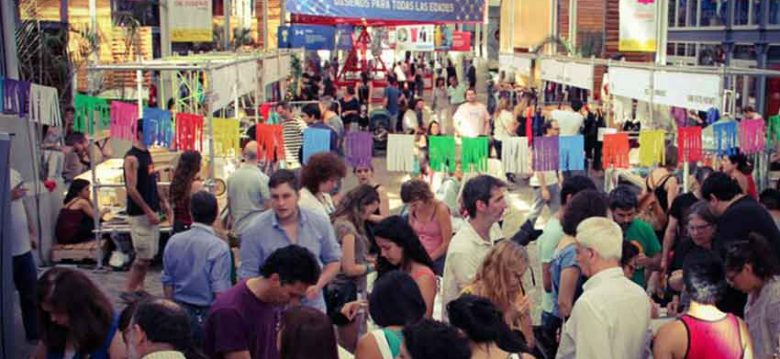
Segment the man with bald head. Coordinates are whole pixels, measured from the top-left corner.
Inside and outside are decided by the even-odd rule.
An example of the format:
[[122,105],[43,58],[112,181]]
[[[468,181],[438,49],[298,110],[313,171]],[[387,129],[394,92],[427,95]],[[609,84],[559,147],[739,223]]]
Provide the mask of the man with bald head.
[[232,219],[233,227],[235,233],[240,233],[244,226],[249,223],[251,218],[260,213],[268,208],[269,191],[268,184],[269,180],[268,176],[263,173],[258,166],[258,147],[257,142],[252,141],[247,143],[243,151],[244,163],[227,179],[228,203],[229,211]]

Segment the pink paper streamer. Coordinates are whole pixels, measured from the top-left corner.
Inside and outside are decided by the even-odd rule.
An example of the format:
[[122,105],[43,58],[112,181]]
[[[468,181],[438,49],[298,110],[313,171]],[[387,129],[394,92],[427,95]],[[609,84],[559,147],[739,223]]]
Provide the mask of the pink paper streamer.
[[137,105],[114,100],[111,104],[110,119],[110,133],[112,138],[123,139],[133,141],[136,136],[136,125],[139,114]]
[[747,154],[752,154],[761,152],[765,149],[766,141],[766,131],[764,121],[761,119],[743,119],[739,125],[739,136],[740,152]]

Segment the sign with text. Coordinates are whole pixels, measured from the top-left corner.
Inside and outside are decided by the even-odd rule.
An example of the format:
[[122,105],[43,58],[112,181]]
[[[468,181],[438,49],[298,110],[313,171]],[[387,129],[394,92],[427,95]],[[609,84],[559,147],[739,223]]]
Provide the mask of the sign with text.
[[210,42],[213,40],[212,19],[212,0],[173,0],[168,3],[170,7],[169,12],[171,31],[171,41],[176,42]]
[[484,18],[484,12],[485,0],[287,0],[285,4],[286,11],[295,14],[344,18],[354,18],[370,20],[391,20],[417,22],[482,22]]
[[594,67],[592,64],[572,63],[565,63],[563,83],[575,87],[592,91],[594,84]]
[[656,12],[659,1],[653,0],[620,0],[619,7],[619,51],[656,52]]
[[611,95],[625,97],[647,102],[651,101],[652,83],[652,75],[651,70],[611,66],[608,70],[608,90]]
[[718,75],[660,71],[653,72],[653,103],[679,107],[701,111],[706,111],[713,107],[720,108],[722,104],[722,77]]
[[280,26],[278,32],[279,48],[304,48],[307,50],[333,50],[335,45],[335,38],[336,34],[335,27],[331,26],[315,25],[300,25],[297,24],[289,26]]
[[433,25],[420,25],[418,26],[400,26],[396,28],[396,50],[403,51],[434,51],[434,44],[435,30]]
[[452,44],[451,51],[467,52],[471,50],[471,32],[459,31],[453,31],[453,39]]

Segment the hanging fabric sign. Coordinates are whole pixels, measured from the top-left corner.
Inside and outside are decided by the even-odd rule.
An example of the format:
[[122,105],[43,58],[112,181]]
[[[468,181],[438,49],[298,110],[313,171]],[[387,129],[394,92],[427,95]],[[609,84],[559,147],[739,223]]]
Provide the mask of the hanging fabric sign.
[[364,131],[352,131],[347,133],[346,140],[346,158],[348,163],[353,167],[367,167],[371,166],[373,155],[373,136],[370,132]]
[[743,119],[739,124],[739,145],[741,153],[749,154],[753,154],[761,152],[765,149],[766,143],[766,134],[764,121],[761,119]]
[[387,149],[387,170],[393,172],[413,172],[416,156],[414,151],[415,147],[415,135],[389,134],[388,136]]
[[173,148],[174,132],[171,112],[156,108],[144,108],[143,113],[143,138],[145,145],[150,146],[156,145],[167,148]]
[[726,121],[722,122],[719,122],[712,125],[715,144],[715,150],[719,156],[735,154],[738,148],[738,125],[736,121]]
[[615,134],[605,134],[603,144],[603,164],[606,168],[612,166],[616,168],[629,168],[629,139],[627,133],[619,133]]
[[454,136],[428,136],[428,149],[429,165],[434,171],[451,173],[455,171],[456,167],[456,146]]
[[234,70],[238,72],[237,79],[237,96],[240,97],[251,93],[257,90],[258,86],[258,62],[253,60],[254,61],[248,61],[238,64]]
[[664,138],[666,133],[662,130],[642,130],[639,134],[639,155],[640,165],[647,167],[663,164],[665,160],[665,145]]
[[652,74],[650,70],[630,68],[615,66],[608,67],[608,93],[615,96],[620,96],[647,102],[651,102],[652,88]]
[[514,55],[514,69],[517,74],[526,76],[530,75],[533,67],[531,58],[520,55]]
[[489,137],[462,137],[461,156],[461,164],[464,172],[485,172],[487,169],[487,160],[489,156]]
[[118,139],[132,141],[135,139],[137,128],[136,124],[138,117],[138,108],[136,104],[127,103],[119,101],[112,101],[110,108],[110,137]]
[[565,63],[564,70],[564,74],[562,82],[564,84],[592,91],[594,84],[594,67],[592,64],[570,63]]
[[658,5],[659,1],[651,0],[619,0],[619,51],[646,52],[656,52],[657,30],[656,26],[657,20],[656,9]]
[[256,124],[256,136],[258,155],[258,159],[266,161],[277,162],[285,159],[285,153],[283,133],[283,129],[282,125],[262,124]]
[[31,121],[58,127],[62,126],[62,122],[59,103],[59,96],[56,88],[35,84],[31,84],[30,91],[29,107],[30,111],[30,119]]
[[713,107],[718,108],[721,106],[722,98],[722,79],[721,75],[660,71],[653,72],[653,103],[679,107],[701,111],[707,111]]
[[212,1],[206,0],[174,0],[167,3],[171,32],[171,41],[176,42],[211,42],[213,38],[212,19]]
[[503,140],[502,145],[501,161],[504,168],[507,173],[525,174],[530,173],[531,165],[530,161],[531,157],[531,154],[529,150],[528,137],[510,137]]
[[540,66],[540,73],[541,79],[545,81],[549,81],[559,83],[563,83],[564,77],[565,68],[565,64],[556,60],[552,59],[542,59]]
[[306,164],[312,155],[321,152],[330,152],[331,131],[329,129],[313,128],[305,128],[303,132],[303,163]]
[[532,163],[534,171],[556,171],[560,169],[559,141],[559,137],[555,136],[534,137],[533,154],[533,161]]
[[580,135],[573,136],[559,136],[559,162],[561,171],[581,171],[585,170],[584,141],[584,136]]
[[212,71],[211,92],[208,94],[211,99],[212,111],[216,111],[222,109],[234,100],[236,99],[236,91],[234,91],[234,87],[238,82],[236,70],[235,66],[228,66]]
[[[74,107],[75,111],[74,120],[74,130],[86,133],[95,134],[95,124],[97,124],[97,130],[102,130],[110,127],[111,111],[107,100],[100,98],[77,94],[74,99]],[[137,112],[136,117],[137,120]]]
[[210,125],[213,126],[213,136],[215,155],[222,157],[234,158],[240,154],[240,137],[239,120],[237,119],[213,118]]
[[702,128],[698,126],[692,126],[688,127],[684,127],[678,128],[678,161],[696,162],[702,160],[703,154]]
[[203,116],[194,114],[184,113],[176,113],[176,148],[180,151],[184,151],[193,150],[202,151],[203,149],[202,143],[203,139]]

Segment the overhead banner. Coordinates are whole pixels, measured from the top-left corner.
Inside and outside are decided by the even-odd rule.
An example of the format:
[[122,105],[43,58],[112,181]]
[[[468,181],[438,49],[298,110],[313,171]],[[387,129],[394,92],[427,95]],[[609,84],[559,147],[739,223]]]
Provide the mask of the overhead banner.
[[335,45],[336,30],[334,26],[314,25],[301,25],[296,24],[289,26],[280,26],[277,35],[280,48],[304,48],[307,50],[333,50]]
[[550,59],[542,59],[540,66],[540,76],[542,80],[554,82],[559,83],[564,83],[564,78],[565,64],[556,60]]
[[594,67],[592,64],[570,63],[565,63],[563,83],[575,87],[592,91],[594,83]]
[[461,31],[454,31],[453,34],[453,39],[452,44],[451,51],[467,52],[471,50],[471,32]]
[[485,0],[287,0],[285,4],[285,10],[293,14],[297,14],[343,18],[353,18],[369,20],[391,20],[415,22],[468,22],[481,23],[484,19]]
[[608,69],[608,90],[611,95],[625,97],[647,102],[651,101],[652,85],[652,75],[651,70],[610,66]]
[[516,73],[527,76],[531,74],[532,68],[532,58],[516,55],[513,60]]
[[656,52],[656,18],[657,0],[620,0],[619,7],[619,51],[650,52]]
[[679,107],[701,111],[706,111],[713,107],[720,108],[722,103],[722,77],[717,75],[659,71],[655,71],[653,75],[653,103]]
[[403,51],[434,51],[434,44],[435,30],[433,25],[420,25],[418,26],[400,26],[396,27],[396,50]]
[[212,19],[212,0],[174,0],[169,2],[170,7],[168,11],[171,29],[171,41],[176,42],[210,42],[213,40]]

